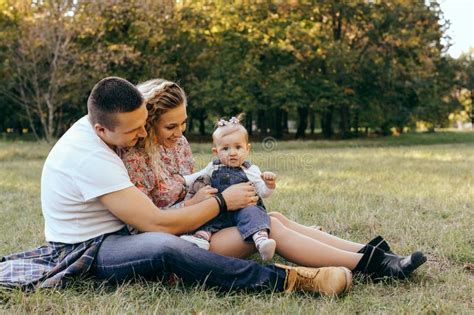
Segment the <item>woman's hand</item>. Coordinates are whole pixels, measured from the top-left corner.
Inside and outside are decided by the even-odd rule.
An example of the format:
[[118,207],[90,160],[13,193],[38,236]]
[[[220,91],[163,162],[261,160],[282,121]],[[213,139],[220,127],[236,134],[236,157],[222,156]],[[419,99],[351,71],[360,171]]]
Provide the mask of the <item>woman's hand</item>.
[[207,185],[199,189],[197,193],[188,201],[191,201],[190,205],[192,204],[196,204],[211,197],[218,192],[218,190],[208,185]]
[[246,183],[242,183],[231,186],[225,190],[224,190],[222,194],[225,200],[227,205],[227,209],[231,211],[236,210],[250,206],[256,204],[259,198],[256,193],[254,186],[248,182]]

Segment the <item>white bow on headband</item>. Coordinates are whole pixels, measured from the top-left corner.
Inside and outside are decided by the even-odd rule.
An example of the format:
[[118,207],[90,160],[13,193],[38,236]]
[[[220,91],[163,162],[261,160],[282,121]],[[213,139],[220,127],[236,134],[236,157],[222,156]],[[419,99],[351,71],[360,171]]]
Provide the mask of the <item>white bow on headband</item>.
[[240,120],[239,119],[235,117],[231,117],[227,122],[225,119],[220,119],[217,124],[219,128],[227,125],[230,124],[240,124]]

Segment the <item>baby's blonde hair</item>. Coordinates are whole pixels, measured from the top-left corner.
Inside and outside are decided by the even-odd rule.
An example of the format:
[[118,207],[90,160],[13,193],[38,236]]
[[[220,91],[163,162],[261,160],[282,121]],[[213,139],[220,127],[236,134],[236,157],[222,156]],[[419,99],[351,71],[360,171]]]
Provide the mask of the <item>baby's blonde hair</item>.
[[248,144],[248,132],[246,128],[242,125],[242,121],[244,118],[244,114],[240,113],[235,117],[230,118],[228,121],[222,118],[216,122],[216,128],[213,133],[212,137],[214,144],[220,139],[226,136],[235,132],[243,132],[245,135],[246,141]]

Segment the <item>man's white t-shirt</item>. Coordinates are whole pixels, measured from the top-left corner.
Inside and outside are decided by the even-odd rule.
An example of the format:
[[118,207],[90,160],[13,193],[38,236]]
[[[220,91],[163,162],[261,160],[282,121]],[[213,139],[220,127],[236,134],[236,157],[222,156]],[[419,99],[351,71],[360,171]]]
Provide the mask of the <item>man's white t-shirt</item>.
[[87,116],[84,116],[73,125],[59,140],[48,155],[44,165],[41,180],[41,198],[43,215],[45,220],[45,235],[47,241],[66,243],[70,244],[82,242],[100,235],[117,231],[125,225],[116,217],[98,200],[99,196],[133,186],[126,169],[118,155],[97,136]]

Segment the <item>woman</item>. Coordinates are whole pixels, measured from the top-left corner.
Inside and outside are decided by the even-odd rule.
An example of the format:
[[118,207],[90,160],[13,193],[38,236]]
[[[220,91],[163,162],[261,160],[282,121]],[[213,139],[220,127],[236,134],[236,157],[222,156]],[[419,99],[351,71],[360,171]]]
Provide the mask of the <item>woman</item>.
[[[149,114],[145,128],[149,136],[139,142],[137,146],[123,153],[122,157],[133,183],[153,200],[157,206],[163,208],[183,207],[197,203],[213,195],[217,191],[209,186],[200,189],[191,199],[185,200],[186,189],[182,175],[193,173],[194,162],[189,145],[183,134],[186,127],[186,97],[184,91],[175,83],[159,79],[148,81],[137,86],[144,96]],[[387,243],[380,237],[375,238],[366,245],[344,240],[319,230],[301,225],[288,219],[280,213],[274,212],[271,214],[271,226],[270,237],[277,242],[277,253],[286,259],[300,265],[311,267],[334,266],[343,266],[355,271],[366,273],[377,278],[382,277],[405,278],[427,260],[421,252],[416,252],[406,258],[392,253]],[[252,244],[243,242],[236,228],[232,227],[220,231],[214,234],[211,240],[210,250],[219,254],[242,258],[254,253],[255,248]]]

